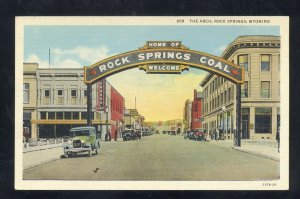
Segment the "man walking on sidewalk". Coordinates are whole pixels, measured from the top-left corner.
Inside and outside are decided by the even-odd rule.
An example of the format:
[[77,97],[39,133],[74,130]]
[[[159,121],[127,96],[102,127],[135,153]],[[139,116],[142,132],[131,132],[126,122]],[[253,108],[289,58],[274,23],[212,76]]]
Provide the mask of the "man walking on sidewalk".
[[215,130],[215,140],[217,141],[219,138],[219,129],[217,127]]

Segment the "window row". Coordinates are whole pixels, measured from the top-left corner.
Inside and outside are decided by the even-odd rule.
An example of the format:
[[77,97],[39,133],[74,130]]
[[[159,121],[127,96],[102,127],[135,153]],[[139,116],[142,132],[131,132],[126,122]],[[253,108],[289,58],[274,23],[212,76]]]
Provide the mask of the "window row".
[[[260,70],[263,71],[270,71],[271,67],[271,57],[273,57],[269,54],[261,54],[260,59]],[[244,54],[242,55],[238,55],[237,59],[238,63],[238,65],[242,67],[247,71],[249,70],[249,56],[248,54]],[[278,70],[280,70],[280,56],[278,56]]]
[[[271,96],[271,85],[270,81],[261,81],[260,86],[260,97],[263,98],[270,98]],[[241,97],[244,98],[248,98],[249,96],[248,81],[245,81],[244,84],[241,85]],[[280,97],[280,80],[278,83],[278,97]]]
[[222,93],[208,102],[206,103],[204,103],[204,109],[203,107],[204,114],[208,114],[207,113],[221,107],[222,106],[228,103],[233,101],[234,97],[234,90],[232,85],[228,90],[226,90]]
[[[40,112],[40,119],[43,120],[76,120],[83,120],[87,119],[87,112]],[[92,113],[92,119],[94,119],[94,115]]]
[[[71,90],[70,91],[71,97],[77,97],[78,95],[78,90],[74,89],[73,89]],[[63,90],[55,90],[57,91],[56,95],[57,93],[57,97],[62,97],[65,95],[63,94],[67,92]],[[51,95],[50,89],[46,89],[45,91],[44,89],[44,97],[50,97]],[[87,90],[84,90],[83,94],[85,98],[87,95]]]

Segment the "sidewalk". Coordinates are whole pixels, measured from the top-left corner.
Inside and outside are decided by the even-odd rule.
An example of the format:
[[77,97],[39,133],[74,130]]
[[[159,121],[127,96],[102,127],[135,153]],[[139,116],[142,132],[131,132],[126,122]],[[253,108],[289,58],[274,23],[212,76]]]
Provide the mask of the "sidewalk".
[[220,140],[216,141],[210,140],[209,142],[213,144],[216,144],[221,146],[230,147],[235,150],[242,152],[247,153],[258,156],[277,161],[280,161],[280,154],[277,150],[277,142],[273,140],[242,140],[241,143],[241,147],[233,146],[233,140]]

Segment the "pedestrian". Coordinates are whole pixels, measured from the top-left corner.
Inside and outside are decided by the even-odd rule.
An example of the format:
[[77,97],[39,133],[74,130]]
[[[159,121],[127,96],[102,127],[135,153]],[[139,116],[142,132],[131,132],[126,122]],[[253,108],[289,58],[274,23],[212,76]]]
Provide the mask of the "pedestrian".
[[276,138],[278,145],[278,152],[280,152],[280,126],[278,126],[277,133],[276,134]]
[[218,140],[219,132],[218,128],[215,128],[215,140],[217,141]]
[[115,131],[115,136],[114,140],[117,141],[118,133],[117,128]]

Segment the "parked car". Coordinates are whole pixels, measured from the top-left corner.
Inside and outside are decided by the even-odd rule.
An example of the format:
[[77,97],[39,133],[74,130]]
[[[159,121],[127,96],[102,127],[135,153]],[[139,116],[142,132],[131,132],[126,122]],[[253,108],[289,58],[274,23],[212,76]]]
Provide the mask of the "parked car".
[[123,140],[124,141],[132,140],[135,139],[134,131],[130,129],[125,129],[127,130],[124,130],[122,134]]
[[134,135],[136,139],[141,139],[142,133],[140,130],[136,130],[135,132],[134,130]]
[[201,129],[199,129],[195,131],[194,132],[193,136],[194,140],[202,141],[203,139],[205,142],[206,138],[206,135],[205,130]]
[[195,140],[194,134],[196,133],[194,131],[190,131],[192,132],[189,132],[188,139],[191,140]]
[[150,134],[149,130],[143,130],[142,133],[143,136],[149,136]]
[[63,145],[64,151],[64,155],[67,159],[70,155],[76,155],[80,153],[85,153],[87,152],[88,157],[92,156],[92,152],[95,152],[97,155],[100,148],[100,135],[96,134],[96,130],[95,127],[91,126],[86,126],[84,127],[78,127],[70,129],[70,136],[68,142]]

